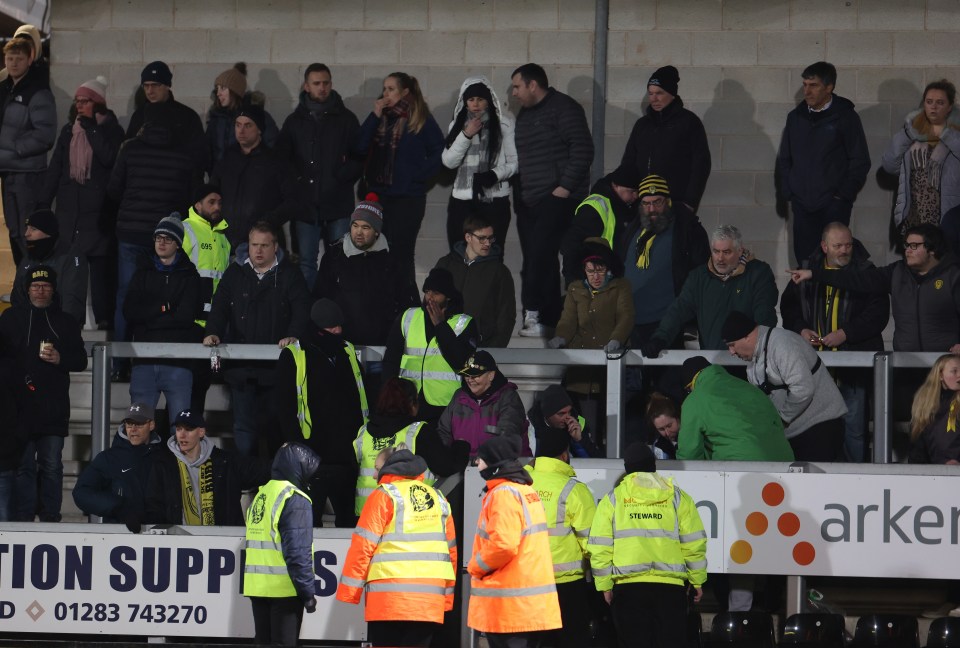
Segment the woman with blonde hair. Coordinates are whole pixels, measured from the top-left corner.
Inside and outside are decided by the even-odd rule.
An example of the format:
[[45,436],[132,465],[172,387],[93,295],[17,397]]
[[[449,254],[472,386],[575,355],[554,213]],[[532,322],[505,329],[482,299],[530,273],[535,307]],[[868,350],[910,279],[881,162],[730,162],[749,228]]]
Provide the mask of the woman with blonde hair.
[[960,414],[960,357],[952,354],[946,354],[937,359],[924,382],[915,394],[912,409],[910,438],[912,443],[908,458],[909,463],[926,464],[960,464],[960,437],[957,433]]
[[377,192],[384,212],[383,233],[406,281],[415,282],[415,246],[425,211],[427,183],[441,168],[441,155],[444,148],[444,138],[424,99],[417,78],[402,72],[393,72],[384,79],[381,96],[374,103],[373,109],[361,126],[358,141],[358,152],[366,157],[364,172],[365,190]]

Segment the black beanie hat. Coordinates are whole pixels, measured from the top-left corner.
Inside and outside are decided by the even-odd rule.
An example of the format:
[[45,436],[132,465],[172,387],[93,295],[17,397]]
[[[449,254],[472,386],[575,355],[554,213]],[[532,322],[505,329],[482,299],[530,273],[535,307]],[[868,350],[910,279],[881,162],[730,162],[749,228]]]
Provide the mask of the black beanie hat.
[[547,427],[539,432],[536,437],[536,456],[553,458],[558,457],[565,451],[569,450],[570,439],[569,432],[565,429]]
[[216,184],[208,183],[201,185],[195,193],[193,203],[195,204],[204,200],[208,196],[213,193],[215,193],[222,196],[220,187]]
[[671,95],[675,97],[678,93],[679,74],[677,69],[673,66],[668,65],[660,68],[654,72],[648,81],[647,86],[653,85],[658,86]]
[[739,311],[731,311],[724,322],[721,331],[721,339],[727,344],[737,341],[744,338],[752,332],[757,325],[749,316]]
[[45,265],[38,265],[29,269],[24,281],[24,287],[28,290],[33,283],[40,282],[45,282],[50,283],[54,290],[56,290],[57,282],[57,273],[52,267]]
[[695,356],[685,360],[681,367],[680,374],[683,386],[686,387],[692,382],[698,373],[712,364],[703,356]]
[[59,233],[59,228],[58,221],[54,212],[49,209],[37,209],[27,217],[25,225],[33,227],[52,237],[58,237]]
[[465,103],[469,98],[479,97],[487,100],[488,104],[493,104],[492,95],[489,88],[484,83],[474,83],[466,88],[462,95],[462,99]]
[[608,178],[610,182],[622,186],[638,190],[643,177],[637,167],[633,163],[629,163],[622,164],[609,174]]
[[549,386],[541,393],[540,398],[541,412],[545,418],[553,415],[565,407],[574,405],[569,395],[562,386],[555,384]]
[[648,445],[642,442],[634,442],[625,449],[624,456],[624,466],[626,473],[645,472],[656,472],[656,459],[654,453]]
[[432,268],[429,273],[423,284],[423,292],[429,291],[428,290],[442,294],[449,300],[455,300],[459,301],[462,297],[460,293],[455,287],[452,274],[448,270],[441,268]]
[[338,304],[332,300],[327,298],[323,298],[316,301],[311,308],[310,315],[312,321],[318,328],[323,329],[332,328],[343,325],[344,316],[342,311]]
[[168,65],[165,62],[157,60],[150,63],[144,67],[141,73],[141,84],[149,82],[154,82],[159,83],[168,87],[172,85],[172,73]]
[[508,434],[489,439],[479,447],[477,453],[479,458],[483,460],[489,467],[494,467],[519,458],[522,447],[522,442],[520,436],[515,434]]
[[266,130],[266,116],[263,107],[257,104],[245,103],[237,113],[235,119],[241,117],[246,117],[252,120],[256,125],[262,135]]

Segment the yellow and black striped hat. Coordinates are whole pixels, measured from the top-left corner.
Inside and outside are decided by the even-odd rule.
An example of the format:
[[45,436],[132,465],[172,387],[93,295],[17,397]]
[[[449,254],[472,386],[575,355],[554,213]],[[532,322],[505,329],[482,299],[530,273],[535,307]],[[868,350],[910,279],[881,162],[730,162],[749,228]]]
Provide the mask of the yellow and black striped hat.
[[663,177],[656,175],[648,175],[640,183],[638,192],[640,196],[649,195],[661,195],[669,197],[670,193],[668,185],[666,181]]

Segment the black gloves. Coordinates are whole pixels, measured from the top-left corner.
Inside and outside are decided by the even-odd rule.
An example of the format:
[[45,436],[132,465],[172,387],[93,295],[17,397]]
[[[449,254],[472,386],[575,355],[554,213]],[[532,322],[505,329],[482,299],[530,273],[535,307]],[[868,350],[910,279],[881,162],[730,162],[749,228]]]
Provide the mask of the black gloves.
[[641,346],[641,352],[644,357],[649,358],[657,358],[662,350],[665,348],[665,345],[658,340],[654,339],[650,339]]
[[141,533],[141,521],[139,517],[136,513],[131,513],[126,515],[124,519],[125,526],[127,527],[130,532],[137,534]]
[[316,598],[312,596],[309,600],[304,603],[304,608],[307,613],[313,613],[316,611],[317,603]]
[[474,199],[482,199],[484,188],[489,188],[496,184],[499,180],[495,172],[490,170],[480,173],[475,173],[473,176],[473,195]]

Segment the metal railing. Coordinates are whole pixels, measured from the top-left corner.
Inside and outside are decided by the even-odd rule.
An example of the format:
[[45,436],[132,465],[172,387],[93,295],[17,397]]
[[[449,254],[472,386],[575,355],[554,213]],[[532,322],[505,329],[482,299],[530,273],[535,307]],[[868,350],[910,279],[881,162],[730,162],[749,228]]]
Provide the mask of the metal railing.
[[[530,366],[593,366],[606,368],[606,408],[607,456],[615,459],[622,454],[626,402],[624,398],[626,367],[662,366],[679,366],[688,358],[701,354],[713,363],[730,366],[745,366],[744,362],[723,351],[668,351],[655,359],[644,358],[637,350],[609,356],[600,350],[506,349],[488,349],[509,378],[512,374],[511,367]],[[941,354],[936,353],[888,352],[820,352],[824,366],[831,368],[860,368],[873,370],[874,413],[873,463],[890,463],[892,459],[893,413],[891,402],[894,381],[893,370],[903,368],[929,368]],[[117,358],[209,359],[212,349],[198,344],[101,342],[92,344],[93,371],[91,432],[93,456],[109,446],[110,431],[110,387],[111,359]],[[281,350],[274,345],[223,345],[215,347],[222,360],[276,360]],[[361,363],[382,360],[383,347],[361,347]]]

